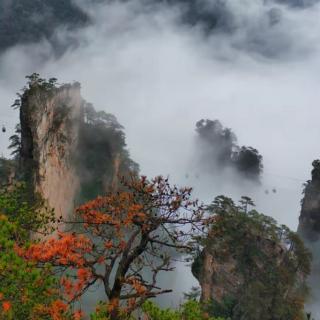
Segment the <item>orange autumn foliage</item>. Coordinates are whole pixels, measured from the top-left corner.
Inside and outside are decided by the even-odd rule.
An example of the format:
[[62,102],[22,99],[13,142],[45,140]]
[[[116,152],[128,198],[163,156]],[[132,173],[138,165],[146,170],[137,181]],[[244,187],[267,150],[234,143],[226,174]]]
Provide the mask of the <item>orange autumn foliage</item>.
[[[75,211],[76,217],[73,221],[64,222],[76,226],[81,231],[72,233],[59,232],[53,237],[32,245],[26,249],[16,247],[16,251],[25,258],[39,264],[44,264],[48,262],[66,272],[67,276],[61,277],[60,283],[65,302],[56,301],[56,312],[51,314],[54,320],[60,320],[59,315],[64,312],[67,305],[74,302],[81,297],[86,290],[98,282],[103,283],[108,300],[106,305],[111,315],[111,319],[117,319],[118,310],[122,308],[129,314],[145,300],[170,291],[169,289],[162,290],[156,284],[158,272],[171,271],[170,258],[165,248],[185,250],[190,248],[184,244],[198,226],[203,223],[202,208],[198,206],[197,202],[190,200],[191,188],[170,187],[167,179],[158,177],[149,182],[145,177],[133,178],[129,181],[123,181],[123,190],[109,193],[103,197],[99,197],[81,206]],[[154,276],[150,279],[144,279],[141,274],[142,269],[149,269]],[[177,230],[176,226],[183,226],[183,230]],[[166,233],[158,232],[165,229]],[[81,314],[76,314],[79,319]]]
[[68,310],[68,306],[62,301],[61,300],[57,300],[53,302],[49,309],[49,312],[53,320],[63,320],[63,314]]
[[2,304],[2,308],[4,312],[8,312],[11,308],[11,303],[8,301],[3,301]]
[[75,320],[81,320],[83,318],[84,314],[82,311],[76,311],[75,313],[74,311],[73,318]]

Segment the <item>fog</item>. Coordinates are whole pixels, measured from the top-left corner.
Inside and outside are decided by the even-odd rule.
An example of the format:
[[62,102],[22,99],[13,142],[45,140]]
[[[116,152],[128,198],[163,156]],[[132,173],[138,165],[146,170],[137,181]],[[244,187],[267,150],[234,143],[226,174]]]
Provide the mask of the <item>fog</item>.
[[[79,40],[78,47],[69,50],[59,58],[54,55],[49,43],[43,42],[30,45],[19,45],[8,50],[0,58],[0,109],[1,123],[7,127],[7,132],[0,136],[0,151],[7,156],[8,139],[18,119],[17,113],[9,108],[15,98],[15,94],[25,83],[24,75],[38,72],[43,77],[57,77],[61,83],[77,80],[82,84],[82,96],[98,109],[113,113],[124,126],[129,150],[133,159],[140,164],[141,172],[149,176],[160,174],[169,175],[171,182],[195,187],[194,194],[207,203],[217,195],[225,194],[238,200],[242,194],[252,197],[259,211],[272,216],[291,228],[296,229],[299,215],[302,183],[310,178],[311,161],[319,157],[318,147],[320,134],[319,117],[320,45],[320,4],[298,8],[272,1],[248,0],[224,1],[229,23],[220,25],[216,32],[208,34],[201,22],[191,25],[182,22],[181,15],[186,11],[185,7],[148,4],[133,0],[123,3],[117,1],[86,6],[85,2],[78,3],[89,12],[94,24],[71,35]],[[195,165],[195,123],[202,118],[218,119],[237,134],[239,145],[254,146],[263,155],[264,171],[261,185],[251,184],[233,174],[216,175],[199,173]],[[176,279],[182,292],[196,282],[179,278],[184,273],[179,273]],[[71,36],[62,26],[56,36],[66,41]],[[206,0],[202,9],[210,11],[215,1]]]

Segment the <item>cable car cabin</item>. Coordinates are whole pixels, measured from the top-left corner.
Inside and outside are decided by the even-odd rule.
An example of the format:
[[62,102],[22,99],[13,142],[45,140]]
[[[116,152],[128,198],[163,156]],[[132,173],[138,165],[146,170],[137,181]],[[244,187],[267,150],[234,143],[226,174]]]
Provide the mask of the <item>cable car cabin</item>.
[[5,133],[6,131],[6,127],[4,126],[2,126],[2,132]]

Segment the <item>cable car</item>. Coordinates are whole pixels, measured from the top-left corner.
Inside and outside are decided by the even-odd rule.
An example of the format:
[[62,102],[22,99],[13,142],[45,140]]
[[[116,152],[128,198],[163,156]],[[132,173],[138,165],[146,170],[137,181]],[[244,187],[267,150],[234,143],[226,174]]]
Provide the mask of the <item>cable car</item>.
[[5,133],[6,132],[6,128],[3,124],[2,128],[2,132]]

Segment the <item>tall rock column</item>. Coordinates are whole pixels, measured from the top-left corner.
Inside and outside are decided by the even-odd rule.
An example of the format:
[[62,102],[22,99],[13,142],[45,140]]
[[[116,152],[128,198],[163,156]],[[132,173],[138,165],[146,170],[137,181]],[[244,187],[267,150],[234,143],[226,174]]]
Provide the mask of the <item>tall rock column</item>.
[[319,303],[320,297],[320,160],[315,160],[312,164],[313,168],[311,174],[312,178],[305,184],[304,197],[302,200],[302,206],[299,221],[298,232],[311,252],[313,256],[311,274],[309,278],[309,285],[311,290],[310,297],[307,308],[312,314],[315,319],[320,317]]
[[48,90],[37,84],[31,85],[29,90],[27,90],[21,100],[20,114],[21,128],[21,170],[32,185],[35,192],[39,193],[43,198],[47,200],[49,206],[54,209],[57,217],[63,216],[65,219],[73,209],[74,201],[79,189],[79,180],[72,162],[72,158],[78,144],[78,134],[83,101],[80,94],[80,85],[76,83],[73,85],[66,85]]
[[72,213],[75,206],[90,200],[112,189],[118,189],[118,176],[125,176],[132,172],[138,173],[138,165],[132,161],[126,148],[125,135],[121,126],[114,115],[101,111],[96,111],[91,104],[87,103],[81,96],[79,83],[57,86],[54,78],[47,80],[41,79],[37,73],[27,77],[29,80],[28,87],[24,88],[24,92],[14,104],[20,108],[20,128],[16,131],[21,135],[17,139],[16,150],[18,165],[17,178],[26,181],[31,195],[39,194],[55,212],[57,218],[61,217],[66,218]]
[[319,240],[320,234],[320,160],[315,160],[312,164],[313,168],[312,173],[312,179],[306,183],[304,193],[304,197],[302,201],[302,206],[300,215],[299,220],[298,232],[303,239],[308,242],[315,242]]

